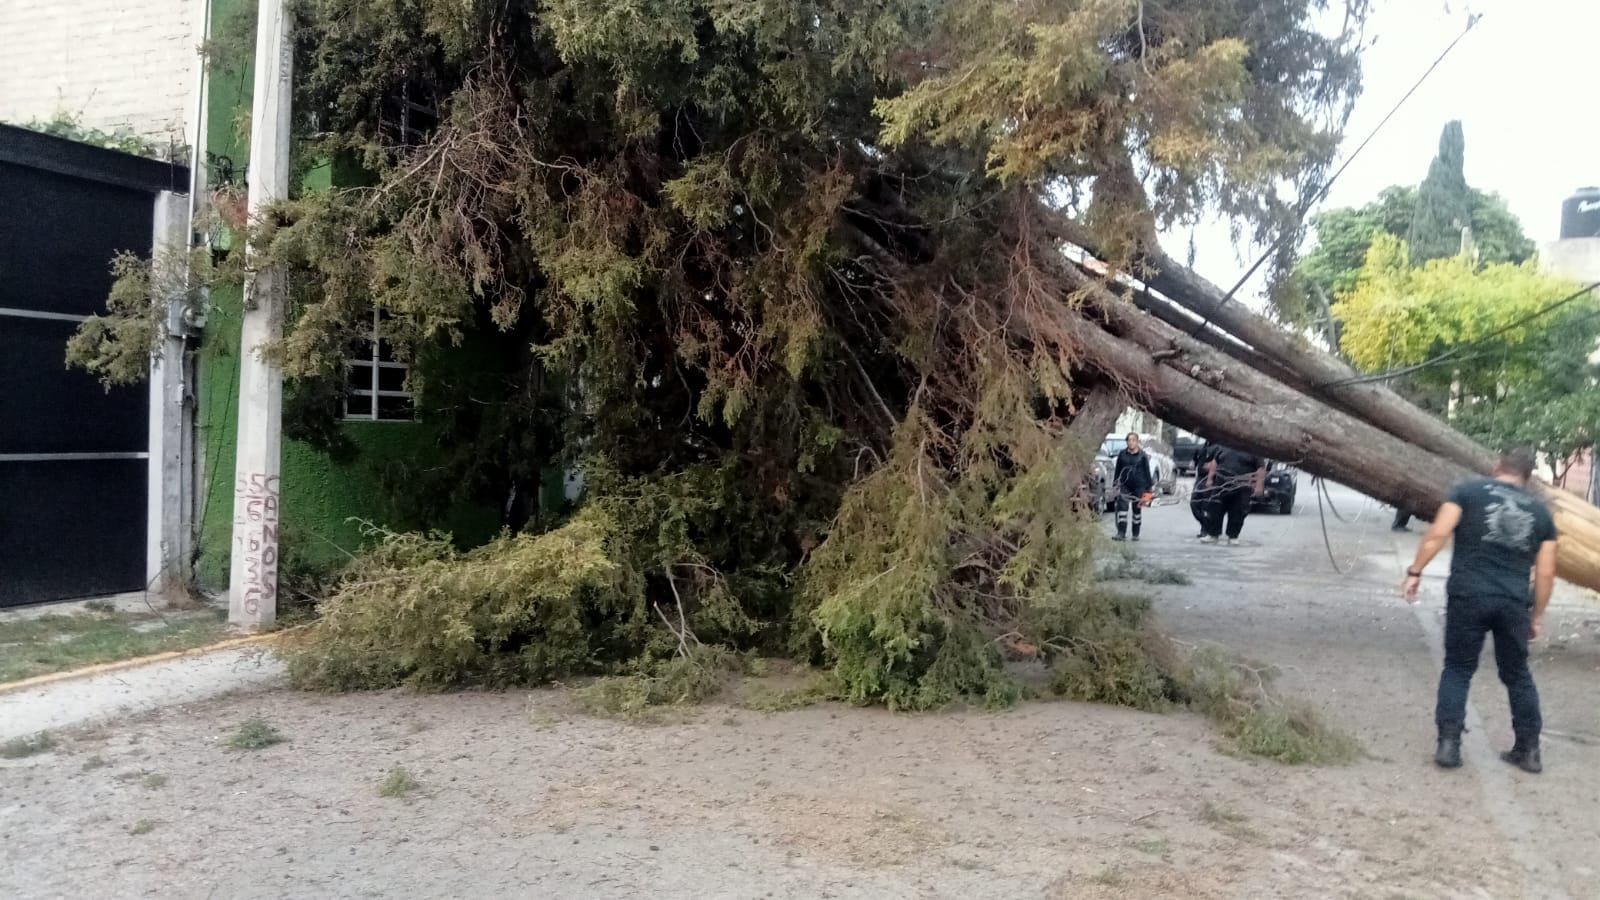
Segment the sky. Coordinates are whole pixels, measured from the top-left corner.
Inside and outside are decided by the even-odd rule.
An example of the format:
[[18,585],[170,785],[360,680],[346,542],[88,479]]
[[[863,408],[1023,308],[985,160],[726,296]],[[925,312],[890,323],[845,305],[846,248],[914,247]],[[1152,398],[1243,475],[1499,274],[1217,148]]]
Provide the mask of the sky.
[[[1363,56],[1364,89],[1346,130],[1344,153],[1352,151],[1465,26],[1471,12],[1483,18],[1343,174],[1320,208],[1363,205],[1389,184],[1418,184],[1424,178],[1446,121],[1461,119],[1466,139],[1465,173],[1473,188],[1501,193],[1531,239],[1540,244],[1557,239],[1561,203],[1577,186],[1600,185],[1600,0],[1376,0],[1366,29],[1370,47]],[[1260,249],[1234,246],[1221,225],[1196,235],[1198,269],[1226,289],[1241,276]],[[1168,237],[1169,249],[1182,259],[1188,233]],[[1259,309],[1259,284],[1253,282],[1239,297]]]

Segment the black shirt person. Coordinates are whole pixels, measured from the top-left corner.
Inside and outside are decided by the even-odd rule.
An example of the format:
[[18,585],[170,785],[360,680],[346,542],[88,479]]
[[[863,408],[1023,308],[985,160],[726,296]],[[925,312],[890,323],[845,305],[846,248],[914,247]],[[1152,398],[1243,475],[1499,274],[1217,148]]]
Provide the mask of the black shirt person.
[[1203,542],[1214,543],[1221,537],[1226,520],[1226,536],[1230,544],[1236,543],[1248,513],[1252,497],[1263,493],[1267,466],[1266,461],[1250,453],[1225,447],[1218,447],[1205,465],[1204,487],[1212,497],[1209,520],[1204,527]]
[[1215,477],[1210,465],[1218,448],[1208,441],[1196,452],[1195,459],[1197,476],[1195,486],[1191,494],[1190,509],[1200,528],[1199,539],[1207,537],[1211,519],[1216,512],[1218,491],[1215,485]]
[[1121,541],[1126,539],[1130,520],[1132,527],[1132,539],[1139,542],[1142,525],[1142,510],[1145,503],[1145,495],[1152,491],[1154,484],[1150,457],[1140,448],[1140,439],[1138,433],[1129,433],[1126,437],[1127,447],[1116,456],[1113,478],[1113,485],[1116,492],[1116,533],[1114,540]]
[[1542,723],[1537,690],[1528,666],[1528,641],[1540,635],[1554,583],[1557,533],[1549,510],[1528,486],[1535,466],[1532,451],[1518,450],[1501,455],[1492,478],[1467,480],[1452,491],[1424,536],[1401,589],[1406,602],[1416,603],[1422,571],[1453,536],[1454,548],[1446,589],[1445,660],[1435,709],[1439,740],[1434,761],[1443,768],[1461,766],[1460,743],[1468,692],[1487,633],[1493,633],[1496,663],[1500,679],[1507,687],[1516,743],[1501,758],[1533,774],[1542,771],[1539,740]]

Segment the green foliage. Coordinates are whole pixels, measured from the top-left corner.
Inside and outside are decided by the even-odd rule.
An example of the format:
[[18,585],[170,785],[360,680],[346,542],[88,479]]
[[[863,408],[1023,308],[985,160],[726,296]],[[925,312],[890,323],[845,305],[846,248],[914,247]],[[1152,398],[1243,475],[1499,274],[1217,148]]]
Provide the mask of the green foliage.
[[1167,709],[1177,697],[1173,681],[1176,654],[1164,638],[1153,630],[1147,621],[1150,603],[1145,599],[1110,593],[1091,593],[1040,612],[1035,628],[1042,639],[1038,643],[1055,672],[1051,688],[1056,695],[1072,700],[1115,704],[1150,710]]
[[1454,256],[1462,251],[1462,230],[1470,225],[1472,198],[1464,173],[1465,140],[1460,121],[1450,121],[1441,134],[1438,154],[1431,163],[1428,174],[1418,189],[1416,207],[1406,237],[1413,264]]
[[379,546],[353,563],[340,590],[322,603],[320,619],[309,632],[283,646],[292,682],[301,687],[343,690],[404,686],[435,691],[463,684],[531,684],[592,667],[602,660],[627,658],[643,650],[650,620],[640,576],[615,559],[626,558],[613,520],[593,506],[564,526],[540,535],[505,535],[485,546],[462,554],[445,535],[381,534]]
[[1483,264],[1522,263],[1532,259],[1536,248],[1500,196],[1470,187],[1464,179],[1464,138],[1459,122],[1451,122],[1441,135],[1440,148],[1421,187],[1390,186],[1362,208],[1332,208],[1310,218],[1317,237],[1311,249],[1296,263],[1291,277],[1278,286],[1273,299],[1280,316],[1296,323],[1320,317],[1323,303],[1330,303],[1356,289],[1370,249],[1379,234],[1408,242],[1411,264],[1455,256],[1462,250],[1462,226],[1470,226],[1474,259]]
[[289,739],[268,722],[258,718],[245,721],[236,731],[229,735],[225,743],[225,748],[230,751],[256,751],[285,742]]
[[1187,574],[1179,570],[1159,565],[1139,556],[1129,548],[1123,548],[1115,557],[1099,569],[1098,578],[1103,581],[1136,581],[1158,585],[1186,585],[1192,582]]
[[153,832],[158,825],[157,821],[146,818],[141,818],[128,827],[128,834],[131,836],[141,836]]
[[[543,467],[582,463],[588,492],[570,522],[532,517],[489,546],[461,553],[441,537],[393,535],[349,571],[314,630],[287,650],[296,683],[325,688],[531,683],[572,672],[631,671],[636,678],[599,687],[635,707],[675,691],[652,666],[689,646],[796,649],[833,670],[843,697],[908,709],[1016,698],[996,638],[1046,628],[1079,696],[1115,699],[1159,694],[1140,654],[1142,613],[1092,591],[1092,530],[1068,511],[1066,426],[1085,385],[1068,324],[1074,294],[1058,248],[1063,224],[1083,224],[1111,242],[1215,208],[1262,234],[1280,225],[1292,204],[1283,187],[1313,182],[1328,166],[1358,75],[1355,47],[1366,0],[1349,0],[1350,31],[1326,33],[1319,2],[1151,4],[1106,0],[1070,4],[905,0],[531,0],[444,2],[304,0],[296,33],[299,153],[360,164],[363,185],[299,195],[250,232],[251,246],[289,271],[295,290],[280,358],[299,381],[334,378],[376,308],[400,358],[411,360],[423,415],[439,417],[447,464],[396,483],[424,495],[446,486],[503,502]],[[452,370],[440,349],[460,346],[469,362]]]
[[640,666],[641,670],[632,674],[603,677],[577,691],[574,696],[581,707],[595,715],[631,719],[648,719],[665,707],[692,706],[714,698],[722,691],[729,678],[740,669],[738,657],[720,648],[697,645],[685,654]]
[[801,686],[776,689],[758,689],[745,699],[742,705],[748,709],[771,713],[788,712],[810,707],[825,702],[843,699],[838,683],[830,674],[815,674]]
[[27,129],[103,148],[157,160],[185,163],[188,155],[188,147],[169,143],[165,145],[124,128],[108,131],[83,124],[80,116],[67,113],[59,113],[47,120],[31,120],[21,126]]
[[[1289,765],[1324,765],[1348,763],[1362,752],[1359,743],[1351,736],[1326,723],[1317,711],[1303,702],[1283,699],[1270,690],[1274,671],[1235,660],[1214,650],[1192,651],[1176,677],[1177,692],[1188,705],[1217,722],[1235,752],[1268,758]],[[1220,812],[1214,814],[1216,822],[1230,821]]]
[[1565,463],[1574,453],[1593,444],[1600,405],[1592,386],[1595,373],[1588,360],[1600,335],[1600,300],[1585,298],[1543,316],[1533,316],[1578,290],[1578,285],[1540,271],[1534,263],[1489,265],[1479,269],[1463,256],[1433,260],[1419,267],[1409,266],[1406,245],[1386,235],[1375,240],[1357,285],[1333,309],[1343,322],[1342,349],[1356,365],[1369,371],[1382,371],[1452,354],[1446,363],[1414,374],[1413,380],[1441,391],[1453,383],[1460,395],[1457,425],[1490,446],[1529,444]]
[[225,277],[212,263],[209,252],[200,248],[189,254],[175,249],[153,261],[129,252],[118,253],[111,262],[112,284],[105,315],[92,315],[80,325],[66,346],[66,362],[96,375],[107,388],[141,382],[148,376],[152,358],[157,356],[168,334],[167,309],[173,305],[204,308],[206,290]]

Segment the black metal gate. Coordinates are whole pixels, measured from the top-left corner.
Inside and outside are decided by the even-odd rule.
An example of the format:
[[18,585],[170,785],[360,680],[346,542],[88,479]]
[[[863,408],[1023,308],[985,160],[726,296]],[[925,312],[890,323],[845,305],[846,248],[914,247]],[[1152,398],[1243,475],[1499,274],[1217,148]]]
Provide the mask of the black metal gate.
[[186,169],[0,125],[0,607],[136,590],[146,585],[149,394],[145,385],[105,390],[90,374],[64,366],[65,343],[84,317],[103,310],[111,281],[109,265],[114,253],[130,250],[146,257],[152,248],[155,196],[164,189],[188,190]]

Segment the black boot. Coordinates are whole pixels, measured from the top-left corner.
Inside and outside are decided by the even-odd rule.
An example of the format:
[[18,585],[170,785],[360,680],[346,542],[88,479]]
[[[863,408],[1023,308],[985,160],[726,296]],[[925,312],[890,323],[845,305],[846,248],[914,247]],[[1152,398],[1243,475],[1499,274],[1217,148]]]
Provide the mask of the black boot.
[[1539,746],[1537,741],[1526,742],[1518,739],[1511,750],[1501,754],[1502,760],[1532,774],[1542,774],[1542,764]]
[[1457,768],[1462,765],[1461,752],[1461,736],[1463,729],[1462,723],[1442,723],[1439,727],[1438,739],[1435,757],[1435,761],[1438,766],[1444,768]]

